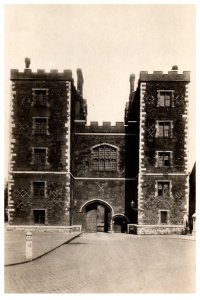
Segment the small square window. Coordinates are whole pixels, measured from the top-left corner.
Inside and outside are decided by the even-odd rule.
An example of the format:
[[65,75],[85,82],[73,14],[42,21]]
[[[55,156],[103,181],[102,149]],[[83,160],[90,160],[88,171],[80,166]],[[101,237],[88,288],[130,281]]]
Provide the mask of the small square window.
[[172,122],[170,121],[158,121],[157,127],[158,125],[158,131],[157,136],[160,137],[164,137],[168,138],[172,137]]
[[34,223],[37,224],[45,224],[45,210],[33,210]]
[[173,91],[158,91],[158,95],[157,106],[160,107],[168,107],[173,106]]
[[34,148],[33,151],[33,163],[36,164],[46,164],[47,158],[47,149],[45,148]]
[[157,195],[159,196],[163,196],[163,197],[171,195],[170,194],[170,182],[166,182],[160,181],[162,182],[158,182],[157,185]]
[[34,133],[37,134],[47,134],[47,118],[34,118]]
[[158,152],[158,164],[157,162],[158,167],[163,167],[172,165],[171,164],[171,152]]
[[44,197],[45,195],[45,182],[33,182],[33,196],[38,197]]
[[46,106],[47,104],[47,90],[42,90],[43,89],[39,90],[34,90],[34,102],[36,106]]

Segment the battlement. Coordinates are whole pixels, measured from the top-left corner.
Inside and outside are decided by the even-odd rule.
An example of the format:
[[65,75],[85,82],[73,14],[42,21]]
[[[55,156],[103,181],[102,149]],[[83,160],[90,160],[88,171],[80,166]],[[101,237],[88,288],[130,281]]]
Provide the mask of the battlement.
[[17,69],[11,69],[11,80],[39,80],[65,80],[63,81],[69,80],[73,81],[72,75],[72,71],[68,69],[67,70],[63,70],[63,72],[58,72],[58,70],[56,69],[49,70],[51,71],[46,73],[44,69],[38,69],[35,73],[34,71],[33,73],[31,69],[24,69],[24,72],[21,72]]
[[103,122],[102,126],[101,124],[100,126],[98,122],[92,121],[88,126],[84,120],[80,121],[79,119],[79,121],[75,121],[75,132],[78,133],[122,133],[128,133],[135,132],[135,129],[136,131],[138,125],[137,121],[130,121],[130,122],[126,124],[123,122],[116,122],[112,127],[111,122]]
[[111,122],[105,121],[101,124],[103,125],[99,125],[99,123],[97,122],[92,121],[91,120],[90,125],[86,125],[86,127],[91,127],[106,128],[118,128],[120,129],[124,127],[124,122],[116,122],[115,125],[113,125],[112,127]]
[[190,82],[190,71],[183,71],[183,73],[182,74],[178,74],[178,70],[172,70],[167,73],[169,74],[163,74],[163,72],[161,71],[154,71],[153,74],[150,74],[146,71],[141,71],[140,74],[139,81],[143,82],[143,81],[147,82],[145,81],[183,81]]
[[125,127],[124,122],[116,122],[114,126],[111,125],[111,122],[103,122],[102,125],[99,125],[99,123],[94,121],[91,121],[89,125],[86,125],[85,122],[76,122],[76,126],[75,124],[76,130],[77,132],[94,133],[124,133],[125,129]]

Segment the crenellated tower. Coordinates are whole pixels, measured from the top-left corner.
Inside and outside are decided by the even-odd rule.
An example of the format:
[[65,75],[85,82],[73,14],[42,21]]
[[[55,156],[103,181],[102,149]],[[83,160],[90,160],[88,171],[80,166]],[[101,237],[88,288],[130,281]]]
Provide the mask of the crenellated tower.
[[138,221],[137,234],[172,233],[182,233],[184,214],[188,215],[189,204],[189,177],[187,164],[188,162],[188,104],[189,98],[188,89],[188,85],[190,81],[190,72],[178,73],[178,67],[175,66],[166,74],[158,70],[152,74],[145,72],[140,73],[138,89],[139,93],[140,105],[139,154],[138,207]]
[[15,70],[11,70],[12,93],[11,104],[10,141],[9,195],[9,224],[70,225],[70,176],[71,154],[71,109],[72,101],[75,103],[78,93],[75,88],[71,70],[64,70],[61,74],[56,70],[51,70],[49,73],[44,70],[38,70],[34,73],[30,68],[30,58],[25,58],[26,69],[22,72]]

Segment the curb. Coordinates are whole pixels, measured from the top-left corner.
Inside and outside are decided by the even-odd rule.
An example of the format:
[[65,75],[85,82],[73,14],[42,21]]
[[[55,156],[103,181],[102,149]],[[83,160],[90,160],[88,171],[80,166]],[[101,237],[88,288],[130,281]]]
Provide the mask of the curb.
[[38,259],[51,252],[65,244],[67,244],[71,242],[73,240],[78,237],[83,233],[81,231],[80,233],[66,241],[53,248],[42,254],[37,256],[30,260],[27,260],[19,262],[7,264],[4,265],[4,267],[13,266],[17,265],[22,264],[28,263],[36,260],[37,259]]
[[140,238],[142,237],[145,238],[143,237],[148,238],[160,238],[175,239],[181,240],[194,241],[196,242],[196,238],[191,236],[187,236],[189,237],[182,235],[155,235],[151,234],[153,235],[147,234],[149,235],[145,234],[147,235],[143,234],[144,235],[129,234],[132,236]]

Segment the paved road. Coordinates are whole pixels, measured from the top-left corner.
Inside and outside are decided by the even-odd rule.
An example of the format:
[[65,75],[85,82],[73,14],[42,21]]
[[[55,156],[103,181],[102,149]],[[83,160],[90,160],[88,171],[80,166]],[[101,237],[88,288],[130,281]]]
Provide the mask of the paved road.
[[173,239],[169,237],[145,237],[122,234],[89,233],[91,234],[84,234],[70,243],[59,248],[36,261],[21,265],[8,267],[5,268],[5,292],[8,293],[114,293],[155,293],[172,292],[176,293],[195,292],[195,242],[189,240]]

